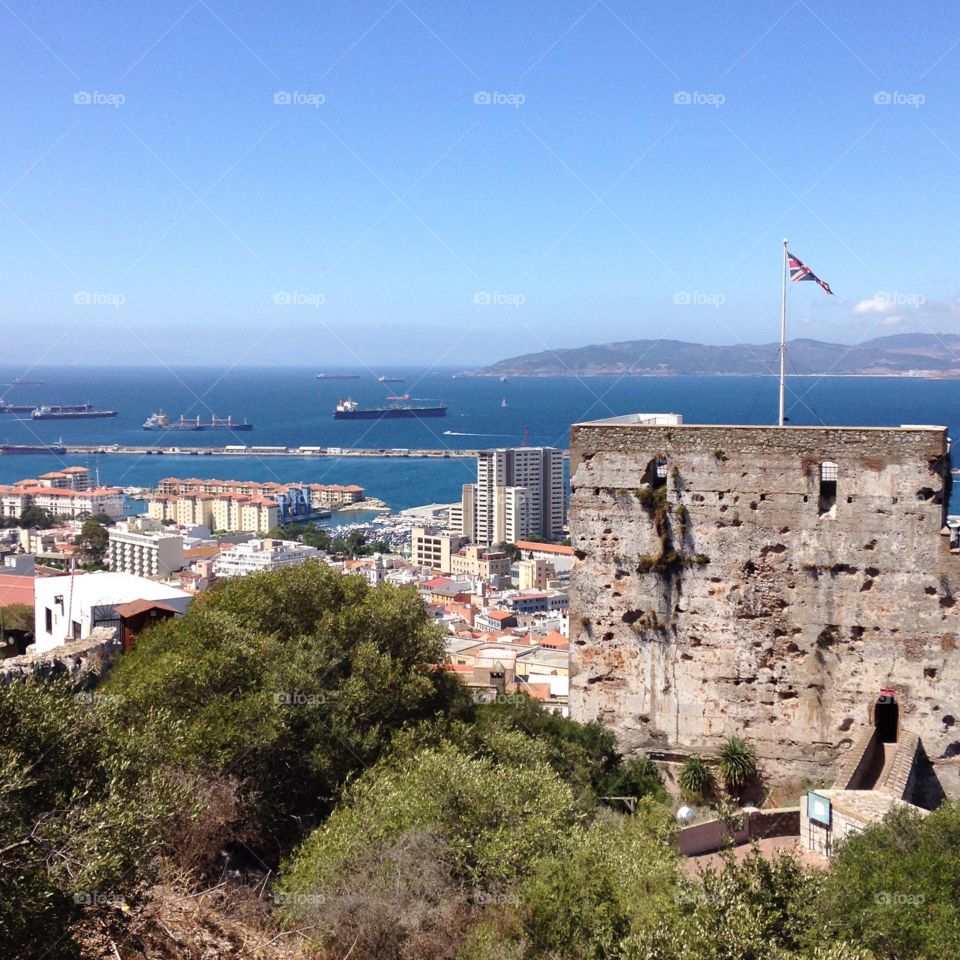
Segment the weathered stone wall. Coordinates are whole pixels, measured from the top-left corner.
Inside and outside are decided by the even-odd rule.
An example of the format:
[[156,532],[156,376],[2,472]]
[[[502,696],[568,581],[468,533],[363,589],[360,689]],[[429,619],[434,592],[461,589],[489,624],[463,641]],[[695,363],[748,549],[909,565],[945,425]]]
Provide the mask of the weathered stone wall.
[[5,683],[33,676],[44,678],[66,676],[72,679],[77,689],[87,689],[108,672],[123,650],[115,627],[95,627],[86,638],[68,642],[41,653],[29,653],[0,661],[0,682]]
[[[657,752],[711,751],[732,733],[748,738],[773,778],[828,782],[835,759],[872,723],[872,709],[882,686],[895,688],[902,727],[920,736],[948,793],[960,794],[956,752],[960,752],[960,664],[954,584],[960,589],[960,558],[952,558],[941,531],[945,480],[950,474],[944,429],[658,426],[596,423],[572,427],[570,528],[577,559],[571,578],[571,715],[580,720],[601,718],[612,725],[625,748]],[[837,463],[836,507],[826,513],[820,501],[820,465],[825,459]],[[666,459],[666,489],[653,497],[643,481],[656,458]]]

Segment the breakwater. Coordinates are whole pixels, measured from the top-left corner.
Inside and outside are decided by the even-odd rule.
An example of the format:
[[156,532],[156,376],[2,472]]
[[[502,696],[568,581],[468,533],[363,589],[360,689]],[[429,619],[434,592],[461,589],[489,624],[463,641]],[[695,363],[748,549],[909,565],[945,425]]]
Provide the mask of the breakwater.
[[353,457],[443,459],[476,459],[480,449],[418,448],[365,448],[304,446],[292,447],[263,445],[210,447],[143,445],[85,445],[65,444],[66,453],[78,455],[93,455],[148,456],[152,455],[242,457],[325,457],[346,458]]

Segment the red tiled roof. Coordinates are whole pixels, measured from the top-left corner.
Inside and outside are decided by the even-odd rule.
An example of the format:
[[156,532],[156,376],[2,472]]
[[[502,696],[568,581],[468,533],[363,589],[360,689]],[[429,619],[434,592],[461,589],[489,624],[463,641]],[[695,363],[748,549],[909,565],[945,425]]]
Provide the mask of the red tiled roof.
[[437,577],[421,582],[419,585],[420,588],[430,589],[451,584],[455,582],[452,578],[442,577]]
[[555,554],[560,555],[572,556],[574,552],[572,547],[549,543],[544,543],[529,541],[516,541],[515,545],[518,549]]
[[34,602],[34,578],[29,576],[23,576],[0,574],[0,607],[9,606],[15,604],[25,604],[33,606]]
[[117,615],[122,618],[132,617],[151,609],[158,609],[170,612],[175,614],[179,612],[177,609],[170,605],[163,602],[140,599],[119,605],[114,608]]

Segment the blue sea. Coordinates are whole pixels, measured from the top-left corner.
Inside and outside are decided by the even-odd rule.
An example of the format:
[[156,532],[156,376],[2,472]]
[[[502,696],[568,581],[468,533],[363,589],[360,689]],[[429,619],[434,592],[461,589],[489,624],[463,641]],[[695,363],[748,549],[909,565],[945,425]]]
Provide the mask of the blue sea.
[[[21,376],[42,381],[42,385],[0,386],[0,397],[15,403],[64,403],[89,401],[99,408],[117,409],[116,420],[34,422],[20,415],[0,414],[0,443],[153,444],[198,450],[227,443],[294,446],[305,445],[376,448],[419,447],[458,449],[518,445],[526,431],[530,444],[567,446],[570,423],[633,412],[678,412],[689,422],[762,424],[776,421],[777,381],[768,377],[673,377],[511,378],[506,384],[495,378],[454,378],[454,370],[382,369],[375,373],[404,378],[402,383],[380,384],[368,370],[357,380],[316,380],[316,368],[177,368],[13,368],[0,366],[0,385]],[[98,470],[103,484],[149,487],[164,475],[360,484],[395,508],[459,499],[461,484],[475,480],[475,462],[461,459],[429,460],[386,458],[221,458],[185,454],[156,456],[0,456],[0,484],[78,463]],[[788,380],[788,411],[793,425],[898,425],[904,423],[944,424],[960,437],[960,381],[899,378],[804,377]],[[409,393],[416,399],[443,400],[448,406],[448,416],[427,421],[335,421],[331,415],[338,400],[349,396],[365,405],[383,405],[388,395]],[[251,432],[144,432],[141,425],[148,415],[162,408],[171,419],[186,416],[246,418],[255,425]]]

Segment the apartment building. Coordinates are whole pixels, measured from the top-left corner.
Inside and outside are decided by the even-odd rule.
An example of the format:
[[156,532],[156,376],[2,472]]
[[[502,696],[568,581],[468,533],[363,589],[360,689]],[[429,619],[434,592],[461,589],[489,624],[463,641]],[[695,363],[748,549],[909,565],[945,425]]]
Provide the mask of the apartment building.
[[562,534],[566,516],[566,494],[563,470],[563,451],[550,447],[523,447],[481,451],[477,461],[477,482],[463,487],[461,509],[461,531],[479,544],[487,546],[516,540],[531,536],[539,536],[549,540],[558,539]]
[[323,510],[336,509],[364,500],[364,488],[356,485],[284,483],[249,481],[234,481],[195,478],[183,479],[170,477],[160,480],[158,484],[158,494],[179,496],[200,494],[215,495],[238,494],[248,497],[276,500],[280,508],[281,522],[287,522]]
[[451,557],[449,572],[454,575],[463,575],[497,584],[501,579],[509,577],[511,566],[510,557],[502,551],[487,547],[471,544],[464,547]]
[[283,566],[299,564],[311,559],[319,559],[323,554],[318,549],[295,542],[270,539],[248,541],[223,549],[213,564],[213,574],[218,577],[234,577],[275,570]]
[[544,559],[528,559],[517,562],[517,586],[519,590],[546,590],[548,582],[556,578],[556,572],[552,562]]
[[159,521],[145,517],[134,517],[108,528],[108,541],[105,564],[112,570],[148,578],[166,577],[184,567],[183,537],[179,533],[171,532]]
[[467,543],[466,538],[459,534],[446,532],[434,527],[414,527],[411,532],[411,562],[419,566],[423,566],[442,573],[451,573],[451,557]]
[[106,488],[79,490],[49,487],[24,488],[30,493],[32,505],[47,511],[56,517],[76,518],[87,515],[105,514],[113,519],[120,519],[124,513],[124,494],[119,488]]

